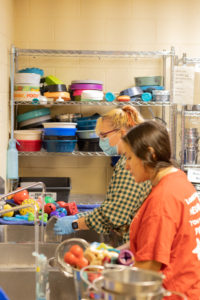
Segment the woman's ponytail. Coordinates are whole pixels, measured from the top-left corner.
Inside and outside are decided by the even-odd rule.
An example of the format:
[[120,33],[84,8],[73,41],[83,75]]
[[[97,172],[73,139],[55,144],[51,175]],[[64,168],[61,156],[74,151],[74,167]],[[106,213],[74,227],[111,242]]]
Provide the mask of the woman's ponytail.
[[131,127],[130,128],[143,122],[144,122],[144,120],[140,113],[138,112],[136,108],[130,105],[127,105],[122,108],[122,109],[127,115],[127,127]]

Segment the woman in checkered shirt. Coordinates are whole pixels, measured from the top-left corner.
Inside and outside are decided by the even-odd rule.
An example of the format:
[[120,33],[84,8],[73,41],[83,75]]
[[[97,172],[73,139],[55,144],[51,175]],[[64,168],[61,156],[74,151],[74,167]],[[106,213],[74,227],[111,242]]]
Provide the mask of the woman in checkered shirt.
[[143,122],[143,119],[139,112],[132,106],[128,105],[121,108],[116,108],[108,112],[97,120],[96,131],[100,138],[100,146],[105,153],[111,156],[117,155],[121,156],[116,165],[106,194],[106,198],[100,207],[94,209],[92,212],[80,213],[74,216],[69,216],[61,218],[57,221],[54,227],[55,234],[70,234],[77,230],[86,230],[93,229],[98,233],[109,234],[114,231],[116,233],[122,238],[122,242],[127,242],[129,239],[129,227],[132,220],[137,211],[150,192],[151,190],[151,186],[150,181],[146,181],[140,184],[136,183],[130,172],[125,169],[126,158],[123,154],[121,137],[125,136],[128,131],[134,126]]

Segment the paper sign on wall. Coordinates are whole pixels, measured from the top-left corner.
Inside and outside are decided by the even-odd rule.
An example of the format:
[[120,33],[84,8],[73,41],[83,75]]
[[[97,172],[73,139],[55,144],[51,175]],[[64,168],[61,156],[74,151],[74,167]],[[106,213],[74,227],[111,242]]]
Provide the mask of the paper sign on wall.
[[200,183],[200,169],[190,168],[189,167],[187,174],[188,180],[191,182],[196,183]]
[[174,103],[181,104],[193,104],[194,92],[194,83],[195,71],[195,67],[193,66],[175,66],[174,81]]

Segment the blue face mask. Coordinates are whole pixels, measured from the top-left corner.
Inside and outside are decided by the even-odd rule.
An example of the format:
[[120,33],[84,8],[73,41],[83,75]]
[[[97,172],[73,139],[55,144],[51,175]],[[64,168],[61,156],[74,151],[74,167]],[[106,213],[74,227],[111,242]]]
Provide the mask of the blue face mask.
[[104,153],[108,155],[113,156],[118,154],[117,148],[116,144],[115,146],[110,146],[109,142],[109,138],[107,137],[105,138],[100,138],[99,141],[99,145],[101,149],[102,149]]

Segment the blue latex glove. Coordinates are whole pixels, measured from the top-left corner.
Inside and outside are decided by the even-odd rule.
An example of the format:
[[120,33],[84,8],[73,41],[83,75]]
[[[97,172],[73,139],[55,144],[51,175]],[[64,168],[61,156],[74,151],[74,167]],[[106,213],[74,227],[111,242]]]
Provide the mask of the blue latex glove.
[[72,222],[78,219],[77,215],[72,215],[74,216],[66,216],[58,219],[54,226],[54,232],[57,236],[58,235],[70,234],[76,231],[72,228]]

